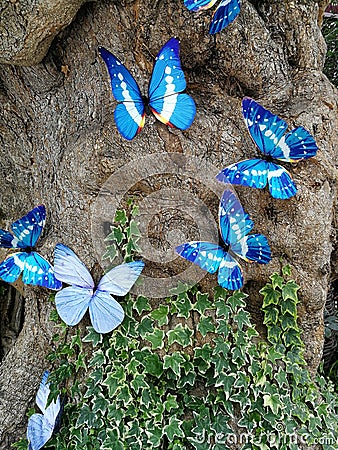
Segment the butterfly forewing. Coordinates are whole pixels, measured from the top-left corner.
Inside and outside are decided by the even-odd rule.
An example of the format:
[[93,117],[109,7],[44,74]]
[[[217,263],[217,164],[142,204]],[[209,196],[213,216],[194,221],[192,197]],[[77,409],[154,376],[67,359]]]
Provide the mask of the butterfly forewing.
[[17,248],[34,247],[43,229],[45,223],[46,215],[46,211],[44,205],[39,205],[32,210],[20,219],[12,223],[11,228],[18,241],[14,243],[13,247]]
[[261,189],[265,187],[267,183],[269,165],[267,161],[260,159],[247,159],[230,165],[221,171],[215,178],[226,184],[231,184],[247,186]]
[[287,128],[286,122],[277,116],[273,114],[251,98],[245,97],[242,102],[242,111],[244,120],[255,143],[264,154],[274,157],[274,154],[276,146],[284,134]]
[[100,54],[106,64],[111,82],[112,92],[116,101],[121,102],[115,109],[114,116],[117,127],[123,137],[129,140],[133,139],[138,132],[140,132],[144,125],[145,114],[144,102],[139,88],[134,78],[120,60],[103,47],[99,47]]
[[225,251],[219,246],[213,243],[205,242],[191,241],[193,242],[186,243],[176,247],[175,251],[181,256],[187,260],[192,262],[200,267],[210,273],[215,273],[218,269],[221,262],[225,255]]
[[214,34],[220,31],[226,27],[232,22],[233,22],[238,15],[240,11],[240,4],[239,0],[223,0],[219,5],[216,10],[213,16],[210,24],[209,33]]
[[104,275],[98,285],[97,290],[104,291],[114,295],[123,296],[127,294],[136,281],[142,271],[144,267],[144,261],[135,261],[133,262],[127,263],[116,266]]
[[71,285],[79,286],[88,289],[94,289],[94,282],[91,275],[86,267],[74,252],[68,247],[60,243],[56,245],[54,253],[54,269],[56,278],[64,283]]
[[186,81],[181,66],[179,55],[179,41],[175,38],[171,38],[161,49],[156,58],[148,91],[149,99],[149,105],[155,116],[162,122],[180,129],[184,130],[190,127],[194,119],[196,111],[195,103],[189,95],[180,93],[186,88]]
[[222,238],[226,244],[231,246],[234,243],[238,241],[244,236],[250,232],[253,227],[253,223],[243,209],[236,195],[231,190],[225,190],[222,196],[219,207],[219,221]]

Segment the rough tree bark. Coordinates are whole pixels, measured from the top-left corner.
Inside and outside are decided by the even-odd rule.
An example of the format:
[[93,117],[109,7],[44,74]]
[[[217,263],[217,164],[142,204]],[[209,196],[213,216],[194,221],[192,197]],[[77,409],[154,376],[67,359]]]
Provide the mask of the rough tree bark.
[[[186,159],[195,158],[219,170],[229,164],[259,154],[250,139],[241,115],[241,98],[247,94],[285,119],[291,127],[302,125],[315,136],[319,149],[317,157],[289,168],[298,187],[298,194],[288,201],[276,201],[267,192],[243,188],[236,189],[244,207],[254,220],[256,232],[267,234],[273,253],[272,262],[266,266],[245,266],[246,285],[244,290],[250,294],[250,310],[260,323],[260,298],[257,292],[273,271],[280,269],[281,260],[291,265],[295,279],[301,286],[300,320],[310,369],[314,372],[320,360],[323,342],[323,308],[330,285],[337,277],[337,263],[334,256],[335,234],[334,210],[337,193],[337,91],[322,73],[326,47],[319,26],[326,1],[286,0],[242,0],[241,13],[233,24],[215,37],[207,34],[211,11],[196,16],[185,9],[181,0],[163,0],[107,1],[84,4],[73,22],[54,38],[46,56],[41,60],[52,40],[26,30],[28,12],[15,6],[22,2],[11,2],[11,18],[1,30],[1,61],[8,63],[0,66],[1,98],[1,228],[6,228],[38,203],[45,203],[48,213],[46,228],[40,243],[40,252],[51,260],[54,246],[59,240],[73,248],[90,269],[99,261],[104,234],[103,213],[95,209],[100,189],[114,173],[133,160],[139,161],[139,176],[132,190],[143,198],[173,182],[176,187],[204,200],[213,214],[218,210],[211,181],[203,183],[189,171],[189,181],[182,166],[180,181],[176,172],[145,177],[148,169],[141,164],[150,153],[156,165],[157,155],[178,152]],[[52,325],[47,321],[51,307],[46,290],[20,285],[21,302],[6,301],[16,295],[5,287],[1,300],[1,329],[3,358],[0,364],[0,449],[6,449],[25,432],[27,409],[32,403],[41,374],[46,367],[45,357],[51,346]],[[181,40],[181,58],[188,84],[187,89],[196,101],[197,113],[193,126],[185,132],[170,130],[149,116],[143,132],[130,143],[120,136],[112,119],[114,104],[105,67],[98,55],[97,47],[102,44],[123,60],[146,93],[154,57],[163,43],[176,34]],[[166,249],[174,247],[157,233],[161,222],[166,236],[173,238],[171,227],[186,229],[184,205],[180,204],[179,211],[167,211],[158,215],[151,242],[165,259]],[[180,271],[181,262],[159,263],[149,258],[147,273],[149,278]],[[82,2],[76,1],[62,7],[72,12],[63,22],[58,15],[51,14],[48,27],[56,33],[71,19]],[[19,34],[16,13],[23,19]],[[26,59],[24,49],[35,49]],[[26,1],[28,10],[38,2]],[[40,20],[49,14],[47,10],[37,16]],[[205,279],[214,284],[215,278],[210,276]],[[20,304],[25,306],[20,314]]]

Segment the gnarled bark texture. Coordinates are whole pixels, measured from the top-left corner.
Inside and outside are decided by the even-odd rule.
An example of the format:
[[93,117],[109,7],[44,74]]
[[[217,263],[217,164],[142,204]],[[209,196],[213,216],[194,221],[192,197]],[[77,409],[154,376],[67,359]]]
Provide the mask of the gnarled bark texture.
[[[321,357],[323,341],[323,309],[330,284],[337,278],[337,262],[332,256],[335,245],[334,209],[337,195],[337,91],[322,73],[326,47],[319,26],[324,1],[280,0],[242,1],[241,13],[232,25],[214,37],[207,34],[211,11],[196,15],[185,9],[182,0],[102,1],[83,5],[73,22],[53,39],[18,29],[15,13],[29,23],[28,10],[38,3],[30,0],[26,10],[14,11],[21,2],[10,2],[13,13],[6,24],[8,44],[2,37],[1,61],[11,63],[0,67],[1,91],[1,228],[5,228],[40,202],[46,205],[48,216],[39,251],[51,260],[54,245],[60,241],[70,246],[91,269],[101,258],[106,224],[100,218],[106,216],[97,208],[101,187],[120,169],[123,189],[123,169],[132,159],[138,163],[138,173],[133,187],[125,189],[144,198],[164,188],[176,189],[178,207],[158,212],[156,220],[150,221],[149,243],[155,246],[154,251],[165,256],[180,239],[198,237],[188,230],[190,222],[186,220],[182,191],[203,200],[213,215],[217,214],[217,202],[212,191],[222,192],[223,186],[214,189],[214,181],[204,181],[181,164],[180,170],[151,170],[146,166],[150,153],[154,166],[166,154],[173,156],[177,151],[187,162],[193,158],[210,167],[213,174],[229,164],[259,154],[251,140],[241,115],[241,98],[247,94],[286,120],[291,128],[302,125],[314,135],[319,147],[318,156],[289,168],[298,188],[298,195],[287,201],[273,200],[267,190],[260,191],[247,188],[235,188],[244,207],[255,222],[255,230],[268,236],[274,259],[266,266],[244,265],[246,284],[244,290],[250,294],[251,313],[260,321],[260,298],[258,291],[273,271],[280,269],[282,263],[290,263],[295,280],[301,285],[300,319],[310,370],[315,371]],[[187,81],[187,91],[196,100],[197,112],[193,125],[188,131],[169,130],[152,117],[147,117],[145,129],[131,142],[124,140],[117,131],[112,114],[115,105],[105,67],[97,52],[98,45],[105,46],[125,63],[137,80],[142,91],[146,92],[154,57],[162,45],[172,36],[179,36],[181,43],[181,59]],[[11,313],[13,302],[7,301],[8,309],[2,307],[1,336],[13,327],[11,344],[1,345],[6,351],[0,364],[0,448],[5,449],[25,432],[26,422],[25,414],[33,399],[42,373],[46,366],[45,356],[50,349],[53,330],[47,318],[51,309],[47,290],[21,285],[23,312],[16,310],[16,320]],[[174,260],[162,263],[148,256],[146,273],[149,278],[177,273],[184,262]],[[66,20],[50,13],[48,28],[58,31],[73,17],[81,1],[70,2],[62,8],[71,12]],[[36,16],[42,24],[49,14],[47,9]],[[215,277],[208,276],[202,282],[216,283]],[[120,196],[109,185],[110,196]],[[50,47],[44,59],[40,61],[51,41]],[[25,58],[26,48],[34,49]]]

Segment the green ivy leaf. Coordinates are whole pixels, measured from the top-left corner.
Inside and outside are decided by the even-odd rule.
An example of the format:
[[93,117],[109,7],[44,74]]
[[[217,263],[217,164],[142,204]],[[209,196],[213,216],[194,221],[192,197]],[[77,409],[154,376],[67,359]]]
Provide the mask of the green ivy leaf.
[[163,368],[165,368],[158,355],[155,353],[156,354],[151,354],[145,357],[143,364],[145,368],[145,372],[146,372],[156,377],[160,377],[161,376],[163,372]]
[[275,394],[269,395],[267,394],[263,395],[264,406],[267,407],[269,407],[275,415],[277,415],[279,410],[282,406],[280,399],[280,397],[277,393]]
[[116,246],[115,243],[112,244],[106,247],[106,250],[102,256],[102,259],[107,260],[105,259],[109,259],[110,263],[111,261],[112,263],[118,254],[118,251]]
[[106,363],[106,359],[104,354],[102,350],[100,349],[94,353],[93,357],[89,363],[89,367],[100,367]]
[[245,308],[246,306],[246,302],[243,300],[248,296],[242,292],[238,291],[235,291],[227,300],[227,302],[231,308],[234,314],[235,313],[236,313],[239,308]]
[[191,309],[192,309],[192,305],[189,298],[188,294],[186,292],[179,294],[176,300],[172,302],[173,306],[176,308],[178,318],[179,317],[183,317],[187,319],[189,318]]
[[193,309],[197,310],[200,314],[204,314],[205,310],[210,309],[212,308],[212,304],[209,300],[209,296],[208,293],[204,293],[198,292],[196,294],[196,301],[194,305],[193,304]]
[[148,334],[153,332],[154,330],[153,326],[153,322],[148,316],[144,316],[139,324],[137,328],[137,330],[141,337],[143,338]]
[[164,361],[163,368],[165,369],[169,369],[169,368],[174,372],[177,377],[179,377],[181,372],[181,366],[185,361],[185,359],[180,352],[175,352],[170,355],[165,355],[164,357]]
[[100,393],[99,392],[93,400],[93,407],[92,412],[94,413],[98,413],[99,411],[104,415],[108,407],[109,403],[109,401]]
[[128,239],[132,237],[132,236],[139,237],[141,236],[137,222],[135,220],[131,219],[131,220],[128,227],[126,228],[126,232]]
[[168,320],[169,306],[165,305],[160,305],[159,307],[151,312],[150,315],[154,320],[157,320],[159,326],[167,325],[168,324]]
[[272,281],[273,290],[274,289],[275,289],[278,287],[281,291],[284,283],[284,278],[282,277],[277,273],[273,273],[270,278]]
[[241,308],[235,316],[234,314],[234,321],[237,322],[238,327],[241,331],[243,329],[244,325],[247,326],[248,326],[251,324],[250,319],[250,314],[246,311],[242,309]]
[[200,317],[200,320],[197,327],[198,330],[202,335],[204,337],[210,332],[214,332],[215,330],[215,326],[211,317],[210,316],[202,317],[204,316]]
[[131,386],[137,394],[140,390],[146,388],[144,389],[149,389],[149,385],[148,384],[145,380],[146,380],[146,376],[143,374],[139,374],[136,374],[134,378],[130,383]]
[[290,280],[283,286],[282,293],[283,300],[286,301],[287,299],[291,299],[292,300],[296,303],[298,303],[299,300],[298,299],[297,291],[299,290],[300,286],[296,284],[293,280]]
[[173,330],[169,330],[167,334],[168,338],[168,345],[170,346],[175,342],[176,342],[184,347],[191,345],[191,338],[193,334],[193,332],[190,328],[186,327],[183,327],[181,323],[180,323],[176,325],[176,326]]
[[281,292],[274,289],[272,285],[272,284],[267,283],[259,292],[263,295],[264,298],[263,303],[263,309],[264,309],[269,305],[279,305],[281,296]]
[[163,348],[164,346],[164,338],[165,334],[163,330],[157,329],[155,329],[153,333],[149,333],[145,334],[144,338],[150,342],[154,350],[159,348]]
[[272,325],[276,325],[278,321],[279,317],[279,310],[274,305],[270,304],[271,305],[266,306],[264,310],[264,319],[263,323],[270,326]]
[[88,334],[81,340],[84,342],[88,342],[92,343],[92,346],[95,347],[100,343],[102,343],[102,334],[96,332],[93,327],[89,326],[90,327],[86,327]]
[[216,309],[216,313],[217,317],[219,317],[223,316],[226,322],[229,318],[231,313],[231,309],[229,305],[227,305],[224,299],[220,299],[215,302]]
[[169,412],[170,411],[173,409],[177,409],[179,406],[178,402],[177,401],[177,396],[175,395],[169,394],[166,399],[164,403],[165,410]]
[[139,315],[144,311],[150,311],[151,309],[148,298],[141,295],[139,295],[136,299],[135,303],[133,307],[137,312]]
[[183,422],[179,420],[175,417],[171,416],[169,419],[169,424],[165,425],[163,430],[165,434],[166,434],[169,441],[170,442],[172,442],[175,436],[178,437],[184,437],[184,433],[181,427],[182,423]]
[[78,428],[82,425],[86,425],[91,428],[95,427],[96,419],[96,415],[88,405],[88,404],[84,403],[80,410],[80,412],[76,423],[76,427]]

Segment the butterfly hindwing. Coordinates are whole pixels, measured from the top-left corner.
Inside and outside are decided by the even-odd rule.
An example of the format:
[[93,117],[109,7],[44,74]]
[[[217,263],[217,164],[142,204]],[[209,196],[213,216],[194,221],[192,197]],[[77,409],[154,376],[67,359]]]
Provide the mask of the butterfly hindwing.
[[116,101],[120,102],[115,109],[114,116],[117,128],[124,138],[131,140],[140,132],[144,125],[145,115],[145,111],[144,102],[138,85],[133,77],[128,70],[119,59],[103,47],[99,47],[99,52],[104,61],[105,62],[110,76],[112,92]]
[[191,241],[193,242],[186,243],[176,247],[175,251],[182,257],[192,262],[200,267],[210,273],[215,273],[218,269],[221,262],[225,255],[225,251],[219,246],[213,243],[205,242]]
[[285,168],[277,164],[270,162],[266,164],[268,164],[268,183],[270,192],[273,197],[279,199],[287,199],[295,195],[297,191],[296,186],[289,173]]
[[218,282],[221,287],[231,290],[235,290],[240,289],[243,285],[243,277],[242,270],[240,266],[234,258],[228,253],[226,253],[223,258],[221,262],[219,267],[218,278]]
[[87,310],[91,301],[93,294],[93,290],[89,288],[76,286],[69,286],[56,293],[55,299],[55,303],[57,311],[62,320],[68,325],[72,326],[78,324],[83,317]]
[[186,87],[186,83],[183,71],[181,67],[179,52],[180,47],[179,42],[176,38],[171,38],[161,49],[156,58],[148,90],[149,101],[149,105],[154,114],[161,122],[179,129],[184,130],[190,127],[195,117],[196,109],[193,99],[187,94],[182,94]]
[[264,235],[258,234],[253,234],[244,237],[235,243],[231,246],[231,250],[237,255],[247,262],[255,261],[261,264],[267,264],[271,259],[271,251],[267,239]]
[[124,311],[122,307],[108,292],[97,289],[90,303],[89,308],[89,312],[92,324],[96,332],[101,333],[107,333],[111,331],[117,327],[121,324],[124,318]]
[[220,4],[217,8],[213,16],[210,24],[209,33],[214,34],[220,31],[226,27],[232,22],[233,22],[238,15],[240,11],[240,0],[222,0]]
[[7,257],[4,261],[0,263],[0,279],[8,283],[12,283],[16,281],[20,275],[24,268],[27,254],[24,252],[17,252]]

